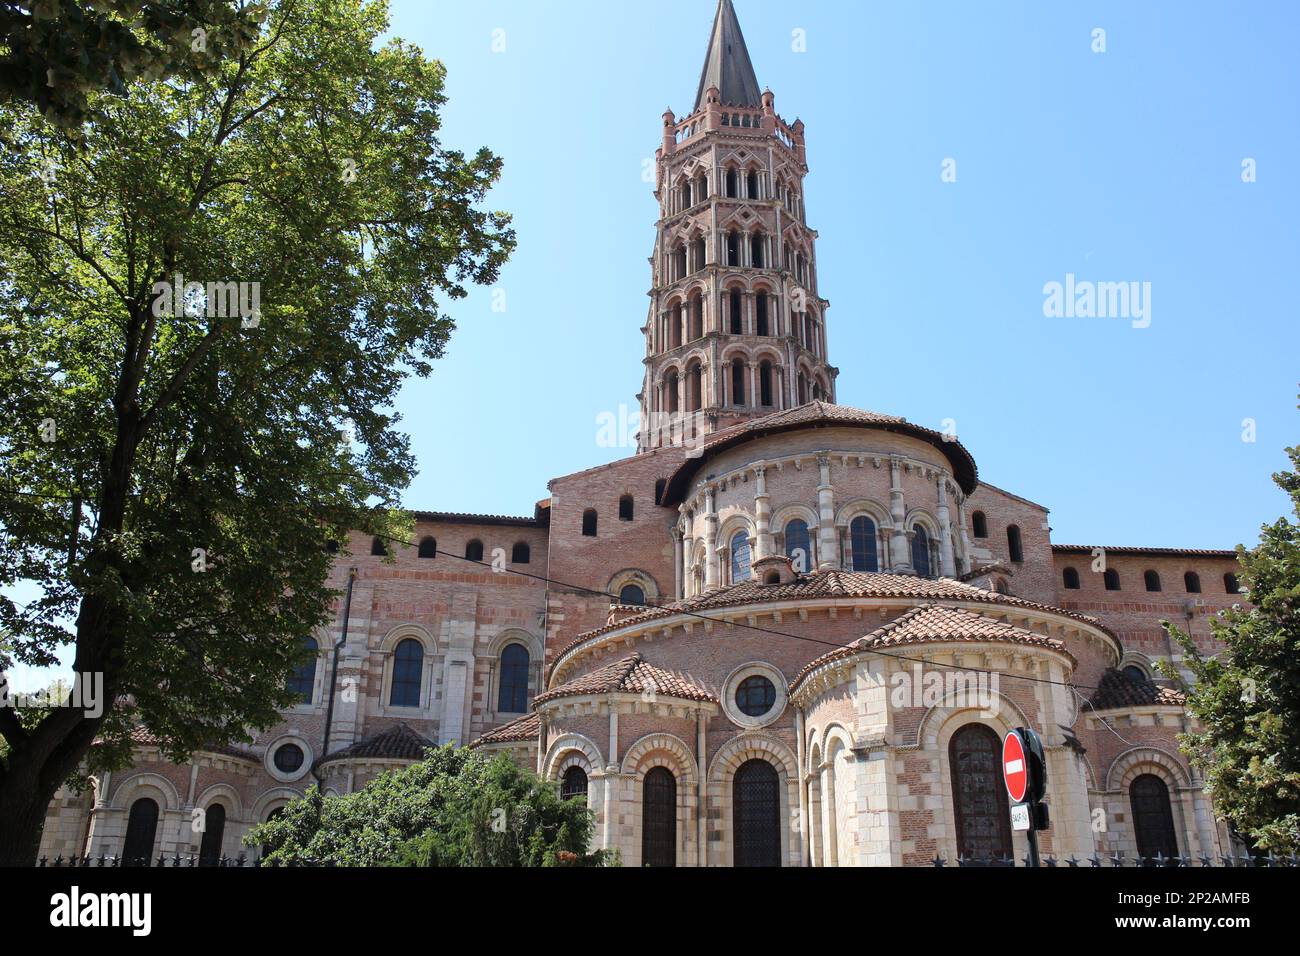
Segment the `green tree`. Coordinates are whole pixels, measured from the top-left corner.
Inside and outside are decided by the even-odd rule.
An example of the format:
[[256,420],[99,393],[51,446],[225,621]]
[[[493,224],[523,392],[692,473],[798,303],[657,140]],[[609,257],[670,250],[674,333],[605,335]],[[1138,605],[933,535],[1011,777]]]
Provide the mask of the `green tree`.
[[137,82],[126,97],[91,97],[99,115],[75,141],[22,105],[0,108],[12,147],[0,156],[0,588],[34,581],[40,596],[24,607],[0,596],[0,627],[13,637],[0,662],[49,666],[64,645],[75,645],[74,672],[101,675],[109,708],[100,719],[67,708],[50,712],[32,729],[0,709],[0,731],[10,746],[0,766],[0,859],[34,860],[48,799],[89,752],[104,763],[125,759],[130,724],[141,721],[161,739],[170,758],[269,724],[290,701],[284,679],[302,655],[299,637],[325,621],[333,599],[326,542],[345,543],[347,532],[401,533],[395,506],[415,467],[390,403],[406,377],[428,375],[454,327],[442,308],[473,284],[492,283],[515,242],[508,216],[479,208],[502,166],[486,149],[468,157],[438,142],[445,69],[402,41],[386,41],[387,7],[358,0],[285,0],[271,7],[255,46],[224,63],[210,83]]
[[[1262,529],[1261,541],[1252,551],[1239,546],[1240,582],[1249,596],[1249,603],[1235,606],[1211,621],[1213,637],[1224,646],[1214,657],[1204,655],[1186,633],[1169,623],[1164,626],[1180,644],[1195,682],[1187,687],[1187,708],[1198,724],[1180,740],[1192,763],[1202,770],[1217,815],[1262,850],[1286,854],[1300,850],[1300,526],[1284,517]],[[1300,449],[1288,448],[1292,469],[1273,476],[1278,486],[1291,497],[1296,516],[1300,519]]]
[[565,865],[601,866],[614,859],[606,852],[587,853],[595,819],[583,800],[560,801],[555,786],[518,767],[503,754],[492,760],[480,753],[448,746],[428,751],[423,762],[379,776],[359,792],[344,796],[323,797],[315,787],[274,819],[251,830],[244,843],[264,847],[266,865],[535,867]]
[[179,76],[198,78],[213,71],[225,58],[247,49],[258,34],[258,24],[266,13],[266,4],[219,0],[0,0],[0,103],[19,100],[33,104],[49,122],[71,129],[85,122],[95,92],[124,93],[130,82]]

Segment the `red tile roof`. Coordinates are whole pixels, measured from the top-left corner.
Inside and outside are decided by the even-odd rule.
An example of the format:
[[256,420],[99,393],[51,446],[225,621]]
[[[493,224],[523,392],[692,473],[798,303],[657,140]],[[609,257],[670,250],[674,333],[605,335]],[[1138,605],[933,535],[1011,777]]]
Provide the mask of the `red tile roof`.
[[711,453],[740,444],[750,439],[787,431],[816,427],[841,426],[876,428],[903,434],[926,441],[944,453],[953,467],[954,478],[965,493],[971,494],[978,485],[978,471],[973,458],[960,442],[940,432],[909,422],[904,418],[818,401],[814,401],[740,424],[735,427],[708,436],[702,444],[703,455],[688,458],[678,467],[669,480],[662,499],[664,505],[679,504],[683,498],[690,481],[703,462]]
[[485,745],[520,741],[537,740],[540,732],[540,717],[535,713],[531,713],[515,719],[493,730],[489,731],[473,742],[468,746],[475,748]]
[[612,693],[654,694],[679,699],[717,703],[717,696],[688,678],[662,669],[643,660],[640,654],[635,654],[603,666],[538,696],[533,703],[539,705],[551,700],[568,697]]
[[1096,550],[1102,550],[1109,554],[1150,556],[1236,558],[1237,554],[1235,550],[1209,549],[1184,549],[1149,547],[1135,547],[1053,544],[1052,549],[1055,554],[1091,554]]
[[791,686],[792,691],[811,673],[827,663],[854,656],[865,651],[880,650],[927,642],[1008,643],[1043,647],[1070,655],[1062,642],[967,610],[936,605],[924,605],[912,609],[867,635],[841,648],[832,651],[812,661],[799,672]]
[[1094,709],[1101,710],[1159,705],[1183,706],[1187,700],[1185,694],[1171,687],[1157,685],[1149,681],[1135,681],[1121,670],[1108,669],[1103,675],[1095,692],[1089,702]]
[[[198,752],[211,753],[260,762],[262,757],[246,749],[232,745],[213,745],[197,748]],[[140,724],[132,729],[129,735],[132,744],[136,746],[145,746],[162,747],[164,743],[161,738]]]
[[369,759],[398,759],[415,761],[422,759],[425,750],[436,746],[435,742],[418,733],[404,723],[400,723],[377,734],[365,738],[347,747],[332,753],[318,760],[316,766],[337,761]]
[[1113,636],[1112,632],[1095,617],[1030,601],[945,578],[929,579],[911,575],[819,569],[785,584],[765,585],[752,580],[733,585],[693,598],[664,605],[584,633],[559,651],[557,658],[594,637],[626,626],[650,622],[682,613],[698,614],[734,606],[825,598],[899,598],[930,602],[939,600],[973,602],[1046,611],[1088,623]]

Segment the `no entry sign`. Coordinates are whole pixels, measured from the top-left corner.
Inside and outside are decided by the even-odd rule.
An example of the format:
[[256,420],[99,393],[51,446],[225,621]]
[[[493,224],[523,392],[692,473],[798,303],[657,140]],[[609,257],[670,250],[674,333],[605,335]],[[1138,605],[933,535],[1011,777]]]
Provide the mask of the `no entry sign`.
[[1002,755],[1004,781],[1012,803],[1018,804],[1024,802],[1029,788],[1029,771],[1024,744],[1018,730],[1009,731],[1004,739]]

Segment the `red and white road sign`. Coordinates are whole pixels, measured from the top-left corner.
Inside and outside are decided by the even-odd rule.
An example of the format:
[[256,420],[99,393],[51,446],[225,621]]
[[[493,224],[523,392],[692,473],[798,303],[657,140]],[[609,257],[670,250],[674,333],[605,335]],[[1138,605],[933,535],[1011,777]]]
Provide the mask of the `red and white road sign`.
[[1029,775],[1026,756],[1023,743],[1019,734],[1014,731],[1009,731],[1004,740],[1002,754],[1004,782],[1012,802],[1018,804],[1025,800],[1029,783]]

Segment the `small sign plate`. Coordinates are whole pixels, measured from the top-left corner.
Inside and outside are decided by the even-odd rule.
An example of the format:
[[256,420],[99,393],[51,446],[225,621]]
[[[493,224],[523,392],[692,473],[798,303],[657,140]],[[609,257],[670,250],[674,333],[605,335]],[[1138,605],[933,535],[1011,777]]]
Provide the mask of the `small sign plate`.
[[1029,804],[1016,804],[1011,807],[1011,819],[1013,831],[1026,831],[1030,830],[1031,824],[1031,818]]

